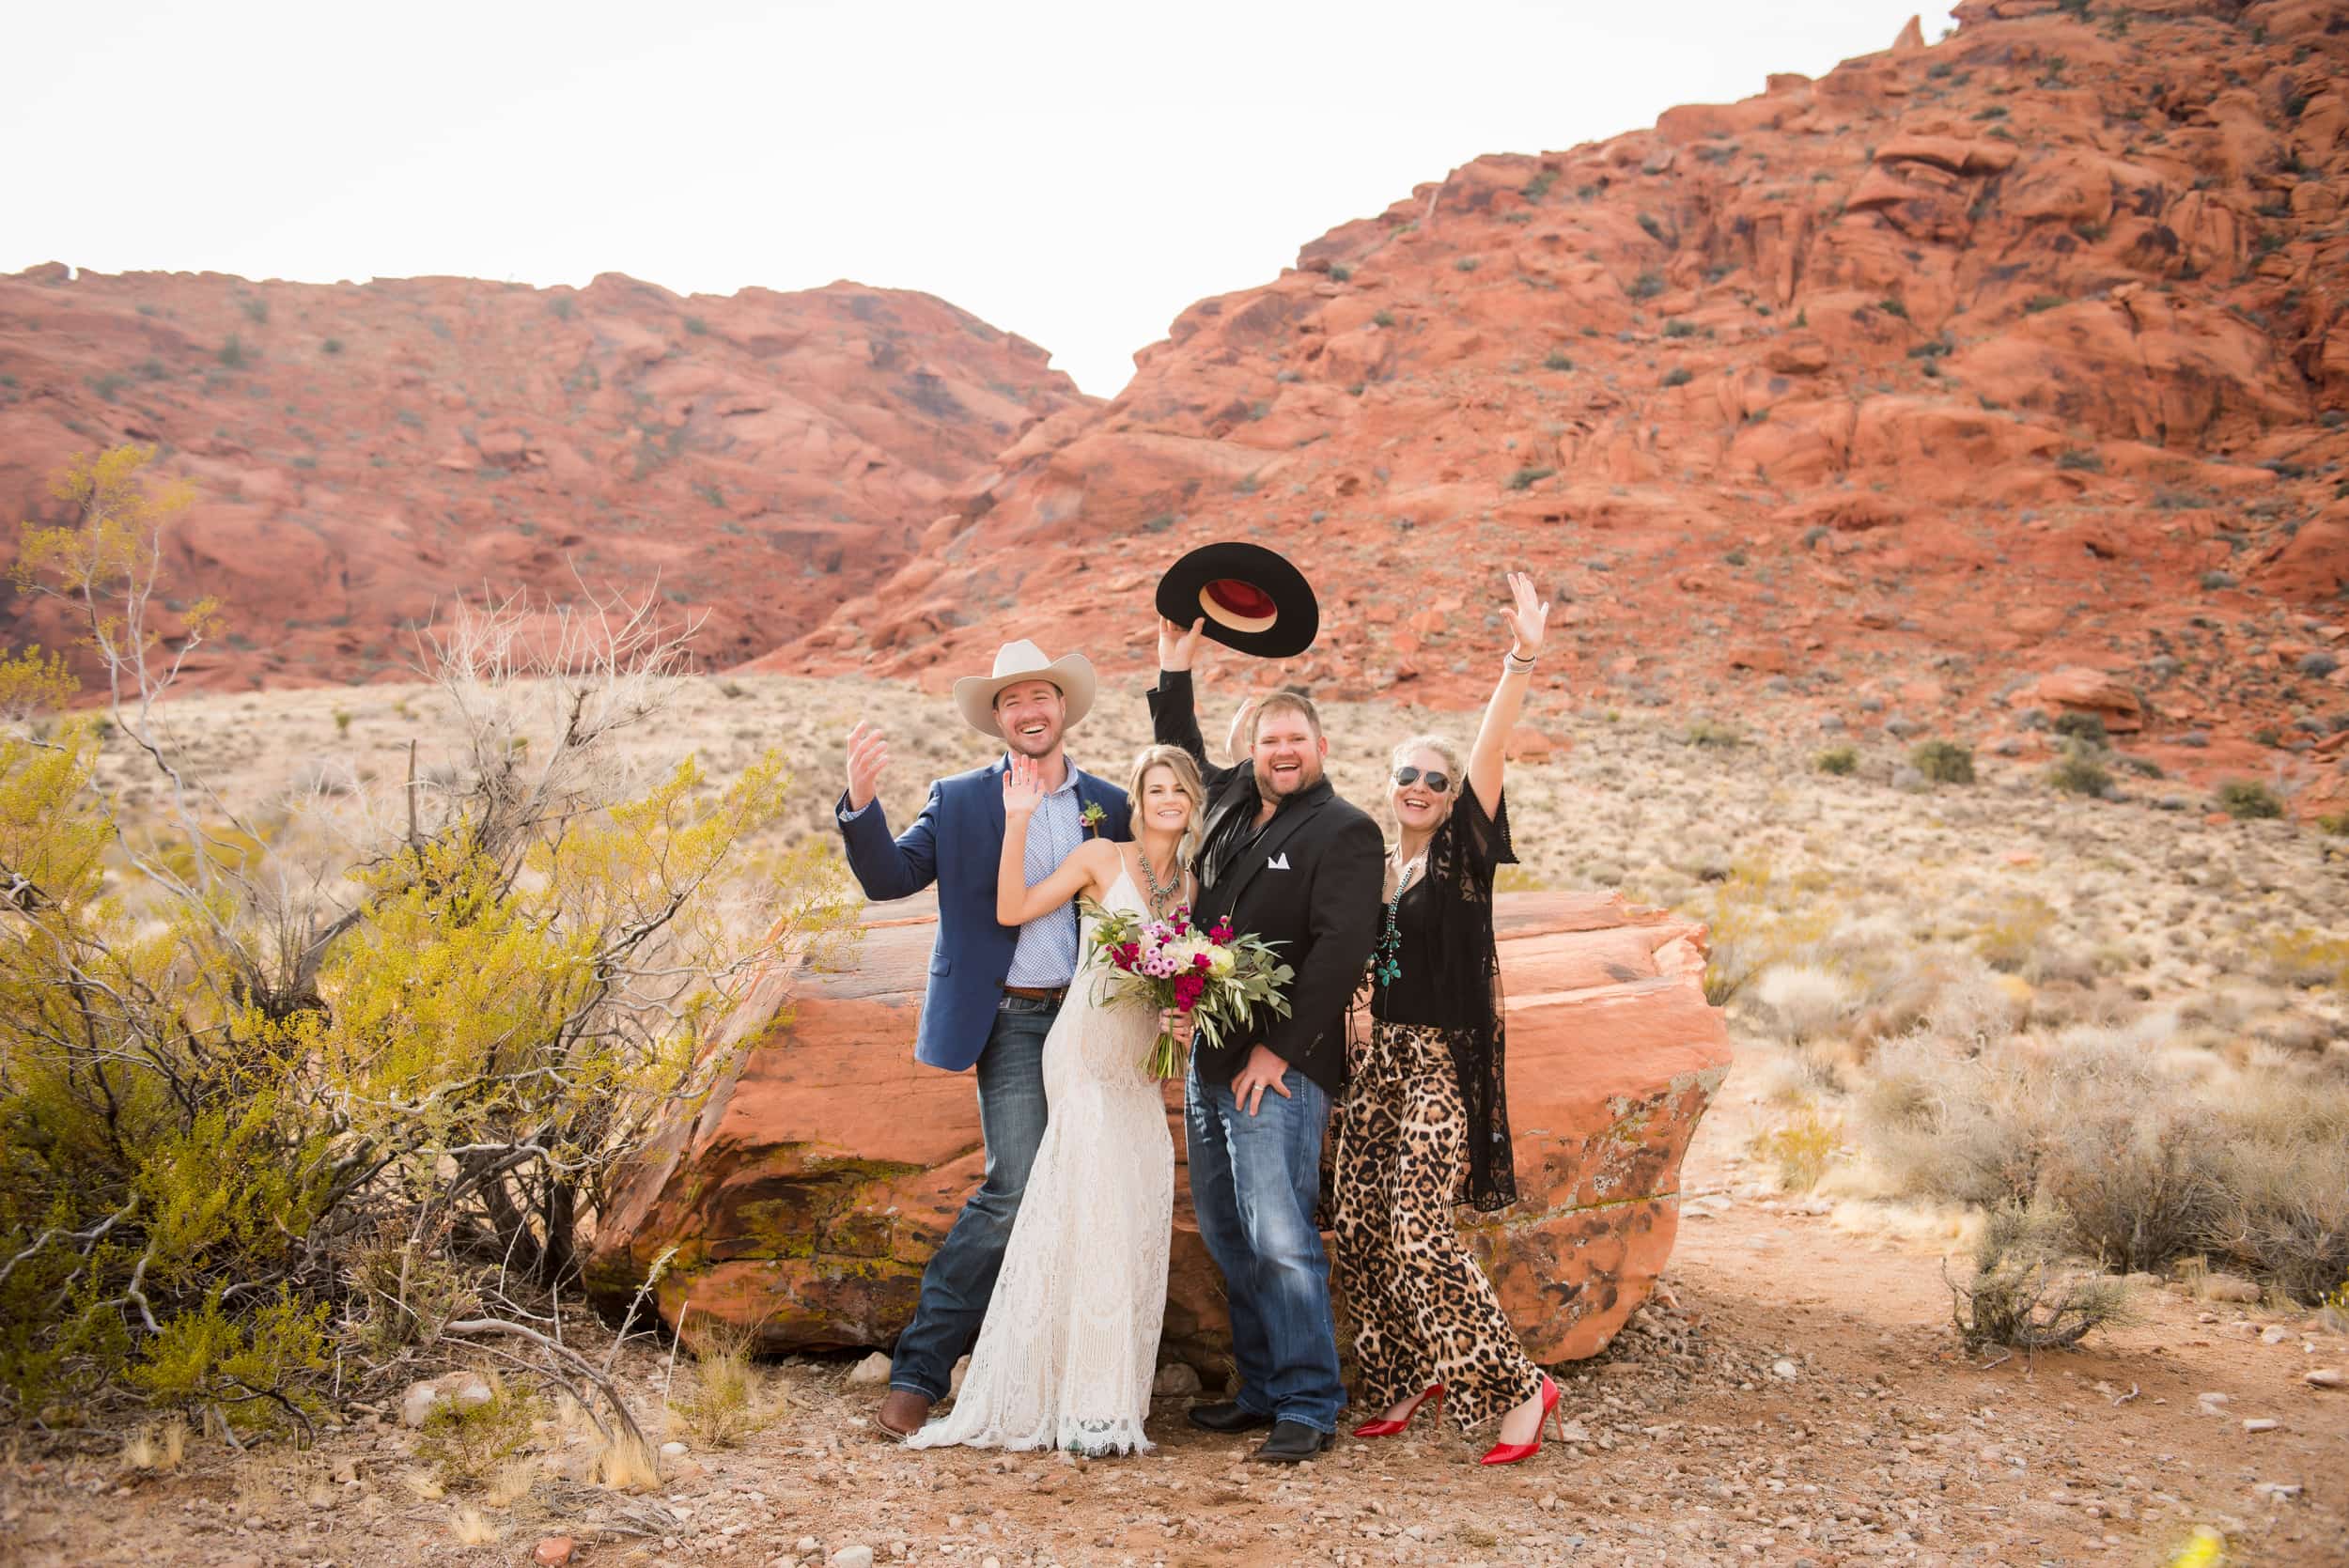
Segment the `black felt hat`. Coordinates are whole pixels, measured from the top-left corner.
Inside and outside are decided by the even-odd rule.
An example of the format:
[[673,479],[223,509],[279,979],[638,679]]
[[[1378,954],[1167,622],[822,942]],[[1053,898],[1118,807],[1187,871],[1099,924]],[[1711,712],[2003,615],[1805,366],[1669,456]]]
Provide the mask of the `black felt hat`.
[[1229,541],[1206,545],[1183,556],[1160,578],[1156,594],[1157,610],[1167,619],[1186,628],[1205,615],[1206,636],[1238,651],[1268,660],[1293,657],[1311,646],[1319,629],[1318,601],[1301,571],[1274,551],[1252,543]]

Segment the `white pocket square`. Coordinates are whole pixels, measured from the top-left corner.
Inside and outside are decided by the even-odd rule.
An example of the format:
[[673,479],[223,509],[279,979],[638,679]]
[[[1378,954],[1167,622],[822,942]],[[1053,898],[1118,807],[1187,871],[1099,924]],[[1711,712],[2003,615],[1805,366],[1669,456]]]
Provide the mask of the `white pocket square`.
[[1268,869],[1283,871],[1291,869],[1284,851],[1275,857],[1268,858]]

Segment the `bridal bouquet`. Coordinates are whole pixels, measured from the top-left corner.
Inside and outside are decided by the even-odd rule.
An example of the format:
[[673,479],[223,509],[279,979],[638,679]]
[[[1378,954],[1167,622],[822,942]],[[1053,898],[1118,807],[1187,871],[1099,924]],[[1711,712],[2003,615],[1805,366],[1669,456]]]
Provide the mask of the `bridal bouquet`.
[[[1179,907],[1166,919],[1145,919],[1134,911],[1112,911],[1089,904],[1086,912],[1095,918],[1092,944],[1120,981],[1111,1001],[1190,1015],[1197,1035],[1214,1048],[1224,1029],[1242,1024],[1258,1006],[1287,1017],[1290,1005],[1281,989],[1293,978],[1293,969],[1278,961],[1274,944],[1252,935],[1236,935],[1225,922],[1203,932],[1192,924],[1189,907]],[[1179,1075],[1184,1059],[1173,1034],[1162,1029],[1142,1066],[1158,1079]]]

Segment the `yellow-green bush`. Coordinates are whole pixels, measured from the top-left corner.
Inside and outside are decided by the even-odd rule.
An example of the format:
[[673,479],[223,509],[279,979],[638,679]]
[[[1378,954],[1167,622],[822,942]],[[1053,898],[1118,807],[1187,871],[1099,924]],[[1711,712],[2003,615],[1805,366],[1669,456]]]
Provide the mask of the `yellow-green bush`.
[[1776,963],[1793,958],[1824,939],[1834,926],[1835,911],[1825,895],[1833,882],[1824,872],[1808,871],[1789,876],[1779,874],[1766,859],[1736,862],[1730,877],[1708,891],[1695,909],[1706,924],[1708,959],[1703,980],[1707,1001],[1722,1006],[1753,977]]
[[[131,686],[108,717],[135,751],[170,766],[165,819],[122,835],[91,720],[33,719],[66,690],[53,657],[0,655],[0,1421],[135,1398],[254,1430],[308,1418],[335,1307],[361,1328],[345,1348],[365,1358],[426,1344],[473,1304],[466,1271],[496,1270],[508,1291],[571,1278],[579,1222],[659,1116],[692,1102],[721,1065],[698,1049],[734,975],[752,964],[823,956],[853,933],[856,900],[828,847],[763,858],[751,846],[786,813],[788,777],[773,754],[714,788],[688,756],[646,787],[609,761],[611,734],[649,715],[675,644],[621,617],[622,641],[534,673],[508,659],[517,613],[440,649],[468,784],[437,792],[429,809],[379,815],[402,825],[309,878],[287,859],[296,837],[214,800],[150,720],[154,535],[175,499],[146,494],[134,448],[77,461],[59,489],[85,511],[81,528],[28,530],[16,576],[84,613],[87,646]],[[516,713],[528,692],[540,697],[548,744],[528,763]],[[727,909],[753,897],[769,924],[761,937],[736,928]]]
[[1788,1190],[1807,1192],[1817,1187],[1833,1157],[1837,1143],[1836,1129],[1813,1109],[1806,1108],[1783,1124],[1755,1138],[1751,1151],[1776,1166],[1781,1186]]
[[2214,798],[2217,808],[2235,820],[2276,819],[2283,815],[2282,802],[2261,782],[2250,780],[2229,780],[2221,783]]
[[534,1422],[544,1415],[544,1405],[527,1391],[515,1389],[492,1373],[487,1376],[490,1390],[490,1399],[471,1405],[445,1399],[434,1404],[419,1431],[414,1451],[416,1459],[428,1466],[443,1485],[463,1490],[480,1486],[529,1446]]
[[2042,941],[2058,919],[2053,908],[2036,895],[2017,893],[2002,897],[1996,911],[1975,934],[1973,945],[1982,958],[1995,969],[2011,973],[2022,970],[2040,953]]
[[1971,747],[1942,739],[1932,739],[1921,743],[1910,751],[1910,765],[1927,779],[1938,783],[1970,784],[1975,782],[1974,757]]

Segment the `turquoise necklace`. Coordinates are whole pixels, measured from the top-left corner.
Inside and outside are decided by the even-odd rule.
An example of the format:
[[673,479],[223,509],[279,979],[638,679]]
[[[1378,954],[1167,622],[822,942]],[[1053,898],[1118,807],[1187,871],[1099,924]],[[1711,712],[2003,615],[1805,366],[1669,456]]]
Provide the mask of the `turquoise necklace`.
[[1373,976],[1378,985],[1390,987],[1401,973],[1400,955],[1401,941],[1397,915],[1400,900],[1422,863],[1423,857],[1415,859],[1401,869],[1393,894],[1387,900],[1384,927],[1373,956]]

